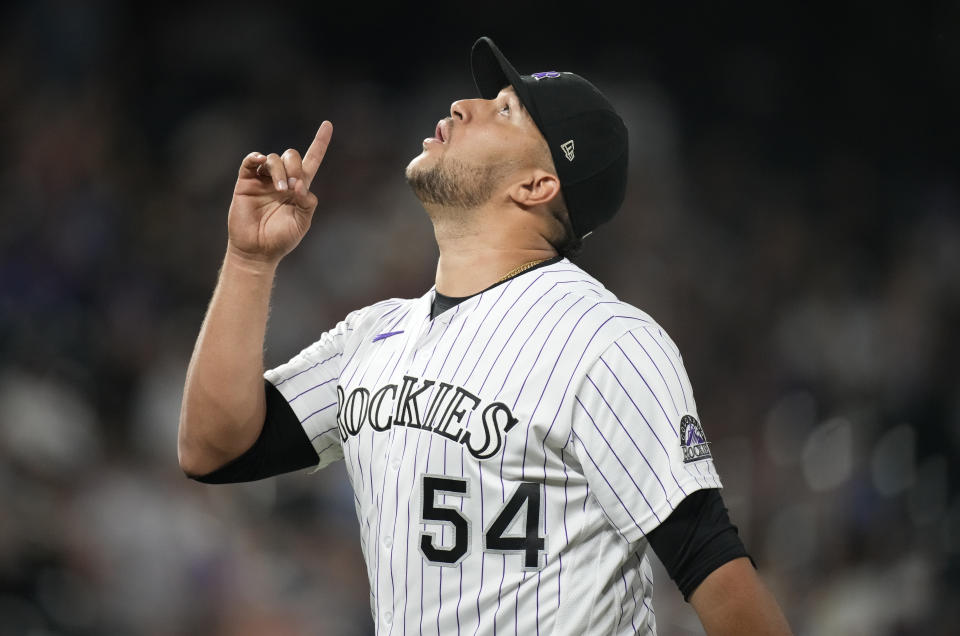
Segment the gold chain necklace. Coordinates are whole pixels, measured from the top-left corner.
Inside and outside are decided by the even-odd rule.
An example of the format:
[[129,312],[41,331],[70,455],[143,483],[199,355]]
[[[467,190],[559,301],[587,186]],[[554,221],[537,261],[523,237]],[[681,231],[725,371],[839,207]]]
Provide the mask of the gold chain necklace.
[[529,269],[547,260],[547,258],[543,258],[526,263],[512,270],[498,280],[496,284],[504,281]]

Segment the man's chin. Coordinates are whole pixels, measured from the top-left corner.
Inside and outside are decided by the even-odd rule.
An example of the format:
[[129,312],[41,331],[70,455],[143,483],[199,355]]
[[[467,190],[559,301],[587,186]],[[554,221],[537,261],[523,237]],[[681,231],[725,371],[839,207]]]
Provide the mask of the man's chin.
[[413,158],[407,165],[405,173],[408,180],[415,175],[431,168],[435,162],[434,158],[430,156],[425,149],[423,152]]
[[410,161],[405,170],[405,177],[408,184],[418,199],[423,203],[427,203],[424,199],[422,189],[422,183],[424,179],[424,175],[428,172],[422,161],[422,155],[416,157]]
[[425,152],[411,159],[405,170],[405,177],[407,182],[412,188],[417,197],[423,202],[429,202],[430,196],[425,199],[421,190],[424,184],[431,180],[431,173],[436,169],[436,161]]
[[417,197],[425,207],[434,206],[464,209],[477,208],[491,197],[493,183],[489,177],[489,170],[476,167],[453,160],[445,155],[435,156],[431,153],[424,152],[409,163],[405,172],[406,179]]

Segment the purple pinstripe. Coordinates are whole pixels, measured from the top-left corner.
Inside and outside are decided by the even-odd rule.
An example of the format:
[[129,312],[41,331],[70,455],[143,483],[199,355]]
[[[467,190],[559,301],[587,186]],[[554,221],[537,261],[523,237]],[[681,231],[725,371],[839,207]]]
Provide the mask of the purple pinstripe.
[[[647,610],[650,615],[655,615],[654,609],[649,604],[645,596],[641,594],[641,599],[644,606]],[[638,553],[635,553],[634,556],[638,562],[638,567],[641,572],[643,572],[642,559]],[[653,587],[653,581],[648,578],[645,572],[643,575],[647,581],[651,590]],[[648,633],[650,633],[649,626],[649,621],[648,624]]]
[[[634,603],[633,609],[630,613],[630,620],[634,635],[638,632],[635,622],[635,616],[638,606],[635,591],[632,587],[628,588],[624,566],[621,566],[621,575],[624,585],[624,598],[626,598],[626,594],[629,592]],[[621,606],[621,618],[618,622],[617,628],[619,629],[620,620],[622,620],[622,604]]]
[[[477,327],[473,337],[468,345],[466,350],[469,350],[470,345],[472,345],[481,326],[498,302],[504,295],[512,282],[511,281],[504,285],[500,295],[492,304]],[[442,373],[443,368],[453,350],[454,345],[456,341],[462,333],[467,321],[465,320],[461,326],[460,330],[448,349],[447,355],[442,363],[437,375],[439,377]],[[432,446],[433,437],[431,436],[428,445],[428,449],[427,463],[424,471],[428,470],[429,462],[429,456]],[[451,382],[455,381],[456,375],[463,361],[463,357],[457,367],[453,372],[450,377]],[[423,581],[423,565],[421,562],[421,581]],[[430,396],[437,387],[434,386],[431,390]],[[423,591],[421,586],[421,607],[422,605],[422,599]],[[460,309],[460,305],[457,306],[457,312]],[[421,631],[422,629],[422,614],[421,616]],[[441,586],[442,584],[442,571],[441,573]],[[419,445],[419,435],[418,437],[418,447]],[[439,610],[438,612],[438,622],[439,620]],[[448,325],[453,322],[452,319]],[[442,605],[442,599],[441,601],[441,607]]]
[[329,444],[317,453],[319,457],[319,455],[320,455],[327,450],[332,447],[338,442],[334,441]]
[[315,363],[311,366],[296,373],[276,383],[274,386],[277,387],[286,382],[314,368],[323,364],[332,359],[342,355],[342,353],[338,353],[331,356],[322,361]]
[[[650,336],[651,340],[659,347],[676,375],[681,391],[683,397],[685,409],[690,409],[689,405],[683,384],[678,371],[671,358],[666,352],[658,340]],[[642,345],[633,333],[631,331],[631,336],[642,349]],[[645,329],[649,334],[648,328]],[[662,332],[660,332],[662,337]]]
[[[467,345],[464,351],[469,351],[470,347],[473,343],[483,324],[489,316],[495,306],[497,305],[513,282],[513,280],[510,280],[503,286],[500,294],[491,304],[486,313],[474,331],[473,337]],[[459,332],[448,350],[447,356],[445,359],[438,372],[438,377],[442,376],[444,367],[451,352],[452,352],[454,344],[463,330],[467,322],[465,318]],[[461,357],[460,361],[450,376],[450,383],[456,382],[456,376],[465,357]],[[430,442],[428,445],[428,465],[429,463],[429,449],[432,444],[433,436],[431,436]],[[442,599],[441,599],[437,617],[439,627],[439,618],[440,608],[442,608]],[[478,300],[477,307],[474,311],[479,308],[479,305],[483,298],[482,294]],[[442,593],[442,569],[440,573],[441,589]],[[422,604],[422,584],[421,586],[421,606]],[[456,306],[459,310],[460,305]],[[479,356],[477,362],[479,364]],[[481,490],[482,488],[482,480],[481,482]],[[444,531],[441,528],[441,533]],[[482,489],[481,491],[481,498],[482,496]],[[453,323],[453,320],[449,321]],[[476,368],[476,362],[474,368]],[[431,389],[431,395],[433,390]],[[470,420],[468,419],[468,425]],[[484,351],[486,346],[485,344]]]
[[[644,375],[638,373],[641,379],[653,397],[667,421],[671,420],[670,419],[658,396],[643,376]],[[700,480],[700,477],[704,477],[702,469],[698,463],[694,462],[697,469],[698,475],[694,475],[688,468],[687,472],[691,474],[700,486],[705,487],[709,487],[710,484]],[[640,344],[631,331],[631,335],[638,345]],[[679,374],[675,367],[673,367],[675,372],[677,375],[679,382]]]
[[332,427],[328,428],[313,436],[310,441],[312,442],[314,440],[324,435],[329,432],[337,429],[337,425]]
[[[557,281],[549,288],[535,301],[528,308],[518,319],[517,325],[512,329],[503,346],[491,364],[490,369],[492,370],[507,344],[517,332],[517,328],[530,311],[542,298],[559,284],[569,282],[581,282],[579,281]],[[504,312],[494,331],[498,331],[503,322],[506,317],[517,303],[526,293],[544,274],[540,273],[523,291],[520,292],[511,304]],[[483,356],[492,339],[489,339],[480,353],[471,372],[463,382],[468,383],[473,374],[479,366],[479,363]]]
[[[358,352],[369,343],[361,342],[355,349],[341,370],[341,379],[352,363]],[[364,482],[364,474],[363,465],[360,459],[359,438],[355,444],[357,451],[356,465],[360,476],[359,482],[362,486]],[[382,321],[387,316],[400,309],[403,305],[401,302],[395,307],[379,318],[378,321]],[[374,358],[371,357],[361,377],[360,382],[362,383],[373,363]],[[349,385],[356,376],[359,366],[356,366],[345,384]],[[394,326],[404,319],[409,312],[409,308],[399,319],[391,324]],[[372,466],[370,472],[370,491],[372,496]],[[383,371],[389,364],[391,357],[386,362],[380,373],[382,375]],[[378,602],[378,595],[374,592],[374,600]],[[368,522],[366,531],[369,536],[370,529]],[[355,499],[359,505],[359,499],[355,493]],[[365,540],[363,544],[370,544],[369,540]],[[351,480],[354,486],[356,492],[356,483]],[[377,556],[379,564],[379,550]],[[397,361],[401,358],[398,356]],[[376,585],[380,582],[377,580]]]
[[[380,540],[382,525],[383,499],[385,495],[385,487],[387,471],[387,466],[385,466],[382,475],[382,479],[378,509],[377,535],[375,541],[377,552],[377,563],[375,571],[376,587],[379,594],[379,573],[381,553]],[[391,609],[394,602],[395,585],[393,573],[393,560],[392,556],[394,547],[392,544],[389,564],[391,581]],[[397,517],[397,511],[399,504],[399,481],[395,493],[394,519],[391,534],[395,534]],[[406,344],[400,352],[389,377],[393,377],[406,350]],[[438,348],[435,344],[430,356],[424,366],[424,371]],[[408,501],[407,547],[409,544],[409,499]],[[435,323],[431,322],[424,337],[428,337],[432,330]],[[404,633],[405,633],[406,597],[406,581],[405,579]],[[406,436],[404,436],[404,445],[401,455],[401,463],[406,449]],[[408,342],[411,346],[417,344],[413,338]],[[392,426],[390,432],[391,438],[395,434],[395,430]],[[411,354],[411,359],[415,358],[417,348]],[[371,494],[372,492],[372,466],[371,468]],[[389,632],[392,633],[393,621]],[[371,448],[371,458],[374,456]],[[371,434],[371,441],[375,436]],[[405,554],[409,551],[405,548]]]
[[[514,329],[495,358],[480,388],[481,393],[490,375],[490,373],[512,337],[516,333],[516,329]],[[481,463],[478,465],[480,476],[481,528],[484,524],[484,508],[483,485],[484,481],[482,475],[485,464]],[[505,376],[504,381],[496,395],[499,396],[500,392],[506,384],[507,379],[512,371],[524,347],[529,340],[525,340],[521,346],[510,368]],[[554,302],[543,314],[534,328],[534,332],[553,307],[570,293],[569,292]],[[475,636],[479,628],[481,618],[480,603],[481,589],[477,595],[477,604],[478,626],[474,633]],[[524,318],[529,312],[552,288],[539,297],[528,309],[524,314]],[[485,567],[485,553],[481,553],[481,570],[480,577],[483,581],[483,574]],[[502,475],[502,456],[501,459],[501,485],[503,488]],[[494,627],[495,623],[496,614],[494,615]],[[498,595],[498,608],[499,606],[499,593]],[[505,496],[506,495],[502,495],[502,500]],[[468,416],[468,425],[470,420]]]
[[[409,572],[408,562],[409,550],[405,548],[405,580],[404,585],[405,589],[404,600],[404,635],[406,628],[405,621],[409,588],[407,584]],[[449,321],[434,346],[429,357],[424,365],[424,369],[421,375],[426,375],[427,368],[433,359],[439,344],[443,339],[450,325]],[[399,505],[399,480],[395,490],[395,513],[392,533],[395,533],[396,528],[397,512]],[[407,533],[406,546],[409,546],[409,535],[411,523],[410,501],[408,497],[407,506]],[[421,593],[421,633],[422,631],[422,600],[423,564],[421,559],[421,583],[420,587]],[[415,455],[419,455],[419,445],[422,438],[422,430],[418,428],[417,445]],[[405,455],[407,439],[410,429],[404,436],[404,446],[401,455],[401,463]],[[424,337],[428,337],[436,323],[435,321],[430,321],[430,325]],[[393,563],[392,554],[393,546],[391,546],[391,555],[390,566],[391,580],[393,583]],[[451,348],[462,332],[463,326],[451,344]],[[447,357],[441,365],[441,370],[451,352],[448,348]],[[428,444],[428,453],[426,471],[429,464],[429,456],[430,448]],[[378,543],[379,537],[380,520],[378,521]],[[382,515],[382,497],[381,499],[380,511]],[[377,568],[377,577],[379,580],[379,568]],[[455,311],[459,312],[460,309],[458,305]],[[385,482],[386,471],[384,471],[384,486]],[[436,387],[432,387],[430,396]],[[391,437],[395,429],[391,428]],[[381,487],[381,498],[384,493]]]
[[[564,316],[583,299],[578,297],[561,315],[554,324],[550,331],[545,338],[537,355],[526,375],[522,384],[516,395],[513,405],[513,409],[516,409],[520,397],[532,370],[543,351],[547,342],[550,338],[550,336],[563,319]],[[502,574],[498,592],[498,600],[497,609],[494,614],[494,634],[496,634],[496,618],[500,609],[503,585],[505,578],[506,560],[506,556],[502,554]],[[505,487],[503,479],[503,463],[506,452],[501,453],[500,469],[501,497],[501,501],[505,502]],[[523,345],[522,345],[513,363],[504,378],[504,381],[497,393],[498,396],[503,389],[518,359],[523,348]],[[523,470],[525,463],[525,455],[521,467],[521,479],[523,475]],[[557,299],[551,307],[557,303],[561,299]],[[546,311],[541,319],[544,318],[549,310]],[[529,434],[529,425],[526,430]],[[562,298],[569,294],[565,294]]]
[[[623,619],[624,614],[623,609],[623,603],[619,603],[619,611],[617,621],[614,628],[615,632],[619,633],[621,623]],[[624,569],[622,564],[620,568],[621,579],[623,583],[624,587],[624,599],[628,591],[628,588]]]
[[[566,385],[558,403],[557,411],[541,442],[544,459],[544,482],[546,479],[546,471],[547,455],[545,445],[547,439],[555,424],[571,382],[576,373],[590,344],[603,327],[611,320],[615,318],[627,318],[639,320],[638,318],[626,316],[613,316],[607,318],[595,331],[585,346]],[[608,302],[598,302],[589,308],[578,320],[572,329],[558,355],[558,360],[580,322],[588,313],[598,306],[604,304],[611,304]],[[525,470],[525,463],[527,446],[529,439],[529,426],[524,444],[524,452],[521,471]],[[544,387],[544,393],[541,393],[541,400],[551,377],[556,367],[556,361]],[[539,598],[539,588],[541,580],[539,576],[536,591],[537,600]],[[539,612],[537,618],[537,627],[539,631]],[[537,405],[534,409],[534,413],[539,406],[540,402],[539,399]],[[545,521],[544,519],[544,532],[546,533]],[[533,418],[533,411],[530,417]],[[546,499],[546,492],[544,496]]]
[[[360,441],[358,437],[354,445],[357,451],[357,458],[356,463],[360,476],[359,482],[362,486],[364,482],[364,474],[363,465],[360,459],[360,451],[359,449]],[[350,358],[341,371],[341,379],[349,368],[358,351],[369,344],[365,342],[361,342],[354,351]],[[359,364],[353,368],[353,371],[342,386],[347,386],[351,385],[359,369]],[[362,382],[373,363],[374,359],[372,356],[368,362],[363,374],[361,375],[360,384]],[[372,492],[372,480],[370,486]],[[388,358],[387,364],[390,363]]]
[[[571,383],[589,346],[603,327],[613,319],[626,319],[643,320],[629,316],[610,316],[600,324],[588,341],[581,353],[579,358],[559,400],[557,410],[544,436],[542,447],[545,450],[545,441],[555,424],[564,400]],[[613,303],[612,302],[599,302],[590,307],[578,320],[572,329],[558,355],[558,359],[552,368],[546,384],[540,398],[534,410],[534,413],[538,407],[546,390],[546,386],[552,376],[559,358],[572,336],[573,332],[582,319],[591,311],[598,306]],[[522,462],[525,466],[526,452],[526,448],[529,438],[529,428],[528,428],[525,442],[524,453]],[[531,412],[531,420],[533,414]],[[544,456],[546,457],[545,451]]]
[[337,379],[336,377],[335,377],[313,386],[305,390],[293,397],[286,401],[291,404],[292,402],[300,397],[305,394],[329,383]]
[[336,406],[336,401],[319,409],[311,413],[299,421],[302,424],[315,415],[333,406]]
[[[457,599],[457,606],[455,611],[457,623],[457,634],[459,635],[461,630],[460,619],[460,606],[463,596],[463,567],[459,568],[459,593]],[[464,468],[464,453],[463,444],[460,447],[460,473],[462,479],[465,475]],[[460,511],[462,514],[463,510],[464,498],[460,497]]]
[[[588,417],[596,430],[607,446],[614,457],[623,469],[624,474],[629,478],[658,522],[661,521],[654,508],[646,497],[642,489],[633,478],[631,472],[623,462],[608,440],[605,437],[587,408],[583,405],[578,396],[577,401]],[[607,483],[609,485],[605,475],[598,465],[598,471]],[[584,445],[584,450],[589,455],[586,445]],[[649,463],[644,456],[644,460],[649,467]],[[623,504],[618,494],[617,499]],[[577,436],[583,443],[583,439]],[[642,451],[640,456],[643,456]],[[593,461],[592,456],[590,461]],[[630,515],[632,520],[632,515]]]
[[[603,401],[607,408],[614,417],[635,448],[641,456],[646,464],[661,486],[664,496],[668,498],[668,494],[656,471],[650,463],[641,449],[631,435],[628,430],[600,390],[596,385],[592,378],[587,374],[586,378],[596,391],[601,400]],[[594,422],[594,425],[597,429],[598,433],[606,440],[606,438]]]
[[[583,449],[584,453],[594,466],[605,482],[610,490],[620,503],[624,510],[640,531],[644,535],[642,527],[636,520],[631,513],[629,507],[626,506],[614,487],[610,484],[606,477],[598,465],[589,452],[586,446],[574,430],[574,436],[580,441],[580,445]],[[576,401],[587,415],[589,417],[589,413],[578,397],[574,397]],[[624,537],[624,541],[630,542]],[[611,524],[616,528],[616,524]]]
[[[660,437],[647,418],[626,389],[616,374],[601,356],[600,359],[610,372],[629,400],[652,433],[669,459],[669,453]],[[640,372],[618,343],[614,343],[634,369],[639,376]],[[688,494],[679,482],[673,472],[672,465],[668,463],[670,466],[670,473],[678,487],[685,496]]]
[[[535,360],[534,365],[539,358],[542,353],[547,341],[549,340],[550,336],[562,320],[563,318],[570,309],[578,303],[582,299],[578,299],[567,308],[558,320],[551,329],[539,351]],[[497,610],[494,615],[494,631],[496,634],[496,615],[498,614],[500,605],[500,598],[502,595],[502,589],[503,583],[505,579],[505,557],[503,557],[503,568],[501,580],[499,589],[498,594],[498,605]],[[513,363],[504,378],[504,381],[497,393],[498,397],[503,388],[506,384],[519,357],[521,352],[527,341],[525,341],[518,353]],[[501,457],[500,470],[501,492],[501,500],[505,502],[505,487],[503,481],[503,461],[505,453]],[[543,319],[556,304],[565,297],[568,293],[563,296],[555,301],[548,310],[544,312],[537,324],[530,332],[531,333],[535,332],[539,326]],[[531,365],[531,369],[529,370],[519,391],[514,402],[514,408],[516,408],[516,404],[519,402],[519,398],[525,386],[530,374],[532,370],[533,365]],[[539,298],[542,298],[551,290],[559,283],[554,283],[554,285]],[[501,349],[501,353],[502,353],[513,334],[511,335],[504,344],[503,348]],[[524,458],[522,466],[522,471],[525,466],[526,443],[525,445]],[[483,567],[483,561],[486,555],[482,555],[481,560],[481,567]],[[538,579],[538,584],[537,595],[539,592],[539,576]],[[479,612],[479,593],[478,595],[478,614]],[[540,399],[542,400],[544,393],[541,393]],[[564,282],[580,282],[578,281],[561,281]],[[539,631],[539,621],[537,621],[537,627]],[[499,353],[497,357],[494,361],[494,364],[499,357]],[[486,384],[486,378],[481,388]],[[567,342],[569,341],[570,335],[568,335]],[[482,492],[482,480],[481,482],[481,494]],[[516,593],[519,594],[519,587]],[[529,426],[527,430],[529,436]],[[540,402],[538,401],[537,408]],[[491,364],[491,371],[493,367]],[[487,378],[489,378],[489,372]],[[581,320],[583,317],[581,315]],[[544,390],[545,393],[546,386]],[[536,409],[535,406],[534,413]],[[534,304],[536,304],[536,300]],[[564,346],[566,346],[566,342]],[[551,373],[552,376],[552,370]],[[532,413],[531,416],[532,419]],[[515,625],[516,628],[516,622]]]
[[[375,544],[375,549],[377,550],[376,583],[376,589],[375,598],[379,609],[379,567],[381,555],[379,540],[381,526],[379,517],[378,516],[377,536]],[[374,383],[376,385],[393,358],[392,354],[378,375]],[[371,497],[375,496],[372,491],[373,477],[373,462],[371,461],[369,474],[371,493]],[[391,375],[394,373],[402,356],[402,350],[397,350],[396,355],[397,359],[394,365]],[[371,443],[370,459],[372,460],[373,456],[374,435],[370,433]],[[382,515],[382,503],[383,487],[380,488],[381,500],[378,510]],[[359,438],[356,445],[357,447],[357,461],[360,462],[359,445]],[[393,587],[392,569],[391,571],[391,586]],[[386,470],[384,470],[384,475],[386,474]],[[392,567],[392,558],[391,560],[391,569]],[[394,593],[392,588],[391,593]]]
[[[353,445],[357,448],[357,464],[360,470],[360,481],[363,485],[364,478],[362,464],[360,458],[360,450],[361,438],[357,436]],[[371,460],[368,472],[370,487],[369,491],[372,498],[373,494],[373,463]],[[376,577],[375,586],[374,598],[379,609],[379,577]],[[379,547],[375,542],[375,546],[377,557],[377,568],[379,568],[380,552]],[[359,381],[361,385],[372,363],[373,358],[371,358],[371,363],[364,372]],[[371,449],[369,458],[373,458],[373,435],[370,435],[371,441]],[[389,365],[390,358],[389,357],[383,368]],[[346,383],[349,385],[353,378]],[[369,525],[367,531],[369,534]]]
[[[511,340],[518,332],[515,326],[510,332],[502,347],[488,367],[488,372],[478,392],[482,393],[483,389],[490,377],[490,373],[495,367],[497,362]],[[558,281],[552,285],[531,304],[523,314],[519,317],[517,326],[542,299],[559,284],[573,282],[584,282],[582,281]],[[506,311],[497,326],[499,328],[507,314],[516,304],[520,299],[544,274],[545,272],[537,276],[518,296]],[[531,332],[535,332],[545,317],[556,304],[570,293],[570,291],[559,298],[544,312]],[[525,345],[529,340],[525,340],[521,346],[515,359],[504,379],[504,383],[500,386],[500,392],[506,384],[507,379],[517,361],[522,350]],[[483,481],[482,477],[483,463],[478,466],[481,474],[480,484],[481,520],[481,526],[483,526]],[[483,353],[491,340],[489,340],[475,363],[465,382],[470,378],[479,366]],[[477,601],[478,629],[481,620],[479,600],[481,595],[478,593]],[[485,562],[485,554],[481,554],[481,579],[482,581]],[[502,457],[501,460],[501,484],[503,488],[502,475]],[[468,426],[473,413],[468,416],[467,424]],[[539,587],[537,593],[537,604],[539,601]],[[461,585],[462,583],[462,569],[461,571]],[[566,483],[565,485],[565,498],[566,496]],[[560,270],[563,271],[573,271],[571,270]],[[561,569],[562,567],[562,557],[561,559]],[[506,495],[502,495],[502,500],[505,496]],[[459,600],[458,602],[458,611],[459,609]],[[546,523],[546,518],[543,522]],[[463,452],[461,447],[461,454]]]
[[[661,379],[674,407],[674,411],[679,413],[673,393],[668,383],[662,373],[659,366],[655,361],[653,357],[642,344],[636,339],[635,335],[631,332],[631,337],[636,341],[638,345],[653,365]],[[676,369],[664,352],[665,356],[670,363],[678,377],[678,382],[682,388],[682,381],[681,383]],[[685,409],[686,407],[686,401],[684,397]],[[621,347],[621,352],[623,351]]]
[[[606,303],[596,303],[584,312],[573,326],[558,354],[553,366],[545,382],[540,396],[536,404],[529,417],[532,423],[534,416],[540,405],[548,387],[559,360],[562,356],[564,350],[569,343],[572,336],[577,327],[586,315],[595,308],[601,304]],[[521,478],[525,477],[526,457],[529,440],[530,425],[528,426],[526,432],[523,456],[521,463]],[[546,471],[547,455],[545,447],[546,440],[556,421],[557,414],[546,432],[542,441],[542,446],[544,458],[544,481],[546,481]],[[602,327],[608,321],[605,321],[597,330],[584,348],[584,352],[581,355],[575,368],[576,369],[590,343]],[[541,579],[538,575],[536,591],[537,605],[539,600],[539,590]],[[566,393],[566,389],[569,388],[570,379],[568,382],[563,394],[560,399],[561,404]],[[519,604],[519,588],[517,588],[515,606]],[[539,611],[536,618],[536,627],[539,634]],[[542,353],[543,347],[550,338],[550,333],[545,340],[540,352],[537,357]],[[548,493],[544,492],[544,505],[547,506],[546,498]],[[546,535],[546,520],[544,517],[544,532]],[[502,467],[501,469],[501,484],[502,482]],[[523,384],[526,385],[526,377]],[[519,392],[516,400],[519,400]],[[558,405],[558,414],[560,409]],[[535,359],[534,364],[537,363]],[[528,372],[528,378],[530,372]]]

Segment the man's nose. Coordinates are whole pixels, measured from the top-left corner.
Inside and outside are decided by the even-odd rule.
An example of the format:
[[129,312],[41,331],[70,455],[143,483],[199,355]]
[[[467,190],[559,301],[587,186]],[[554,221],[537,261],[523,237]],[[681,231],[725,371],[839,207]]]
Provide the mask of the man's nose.
[[454,101],[451,105],[450,112],[452,118],[462,121],[468,120],[472,115],[475,107],[476,99],[462,99]]

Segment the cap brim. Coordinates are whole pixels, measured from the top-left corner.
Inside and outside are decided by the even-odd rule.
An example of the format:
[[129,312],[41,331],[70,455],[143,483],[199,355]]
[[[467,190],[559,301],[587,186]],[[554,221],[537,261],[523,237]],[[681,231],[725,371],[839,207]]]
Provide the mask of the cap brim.
[[471,68],[475,84],[482,98],[487,99],[494,99],[502,89],[509,85],[513,87],[521,102],[530,114],[537,126],[542,129],[538,110],[529,90],[520,75],[489,37],[481,37],[474,43],[471,53]]

